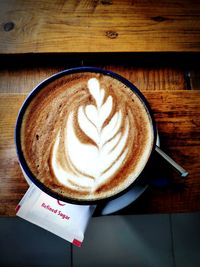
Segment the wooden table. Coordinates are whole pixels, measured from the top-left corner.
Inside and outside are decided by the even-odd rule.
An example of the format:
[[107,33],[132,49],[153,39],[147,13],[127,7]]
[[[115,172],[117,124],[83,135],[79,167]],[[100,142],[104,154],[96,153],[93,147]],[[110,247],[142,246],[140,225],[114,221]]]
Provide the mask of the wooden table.
[[54,1],[1,1],[0,8],[0,100],[0,216],[14,216],[16,206],[28,188],[19,167],[14,144],[14,130],[17,113],[26,96],[39,82],[53,74],[64,69],[77,66],[95,66],[114,71],[124,76],[136,85],[144,94],[152,107],[157,125],[161,142],[161,147],[182,166],[189,171],[189,176],[183,179],[167,165],[158,158],[154,160],[155,167],[149,174],[148,179],[150,187],[131,205],[119,214],[188,212],[200,211],[200,73],[200,4],[195,1],[109,1],[66,1],[58,0]]

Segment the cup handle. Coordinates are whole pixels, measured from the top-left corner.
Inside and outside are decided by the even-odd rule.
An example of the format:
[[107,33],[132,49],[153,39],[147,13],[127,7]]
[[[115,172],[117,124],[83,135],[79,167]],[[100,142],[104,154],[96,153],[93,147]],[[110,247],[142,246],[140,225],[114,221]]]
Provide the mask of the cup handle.
[[177,172],[182,176],[180,177],[186,177],[188,174],[188,172],[178,164],[171,158],[162,150],[156,145],[155,149],[158,154],[163,158],[171,165],[172,165]]

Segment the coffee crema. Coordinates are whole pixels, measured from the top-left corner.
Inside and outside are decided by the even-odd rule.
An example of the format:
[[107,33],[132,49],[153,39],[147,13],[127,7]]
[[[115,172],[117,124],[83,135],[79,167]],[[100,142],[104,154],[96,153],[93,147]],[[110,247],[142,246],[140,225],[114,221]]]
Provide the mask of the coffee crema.
[[69,74],[55,80],[42,89],[33,99],[26,110],[23,118],[21,130],[21,147],[27,164],[34,176],[48,188],[58,194],[73,200],[82,200],[91,201],[106,198],[114,195],[124,190],[136,179],[143,169],[150,155],[153,144],[153,130],[151,118],[146,108],[137,95],[128,87],[118,80],[107,75],[89,72],[83,72],[81,73]]

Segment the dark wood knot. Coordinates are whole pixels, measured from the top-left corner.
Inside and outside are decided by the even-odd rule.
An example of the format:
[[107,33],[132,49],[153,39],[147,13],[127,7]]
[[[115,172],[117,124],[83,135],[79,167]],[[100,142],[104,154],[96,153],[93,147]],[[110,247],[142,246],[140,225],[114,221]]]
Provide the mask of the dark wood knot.
[[115,31],[107,31],[106,34],[107,37],[111,39],[116,39],[118,37],[118,33]]
[[4,31],[8,32],[9,31],[13,30],[15,26],[14,22],[8,22],[4,24],[3,27]]
[[112,0],[102,0],[101,3],[101,4],[106,5],[112,5],[113,4]]
[[151,17],[151,19],[157,22],[162,22],[167,20],[169,19],[161,16],[154,16],[156,17]]

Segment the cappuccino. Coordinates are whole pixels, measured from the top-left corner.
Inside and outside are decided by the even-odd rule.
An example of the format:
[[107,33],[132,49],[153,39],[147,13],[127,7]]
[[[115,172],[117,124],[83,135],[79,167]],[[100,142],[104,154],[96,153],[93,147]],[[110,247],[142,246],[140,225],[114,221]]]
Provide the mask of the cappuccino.
[[60,196],[76,201],[92,201],[107,198],[119,193],[132,184],[142,171],[146,164],[152,151],[154,140],[154,133],[151,118],[145,105],[138,95],[122,82],[115,78],[102,73],[90,72],[80,72],[64,75],[54,80],[46,85],[36,94],[27,108],[23,117],[20,137],[22,153],[31,172],[44,186]]

